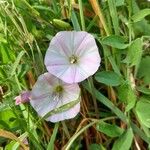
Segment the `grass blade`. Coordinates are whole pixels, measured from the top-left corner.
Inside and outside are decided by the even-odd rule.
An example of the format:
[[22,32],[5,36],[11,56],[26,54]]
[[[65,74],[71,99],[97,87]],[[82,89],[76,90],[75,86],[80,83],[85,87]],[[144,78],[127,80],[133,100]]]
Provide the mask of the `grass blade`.
[[[127,118],[121,110],[119,109],[107,98],[96,89],[94,89],[95,91],[95,95],[98,101],[99,101],[109,108],[110,110],[111,108],[112,112],[114,112],[123,122],[127,123]],[[92,94],[88,85],[89,84],[83,84],[84,88],[88,90],[87,91],[91,93]]]
[[57,133],[59,125],[59,123],[56,123],[54,128],[53,133],[50,139],[50,141],[47,147],[47,150],[54,150],[54,143]]

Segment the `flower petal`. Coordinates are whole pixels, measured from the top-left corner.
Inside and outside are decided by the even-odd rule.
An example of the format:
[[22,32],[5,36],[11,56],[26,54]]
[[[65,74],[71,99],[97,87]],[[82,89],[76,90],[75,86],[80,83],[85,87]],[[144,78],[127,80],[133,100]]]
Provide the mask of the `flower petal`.
[[77,104],[68,110],[63,112],[52,115],[45,120],[50,121],[55,123],[56,122],[58,122],[64,120],[73,118],[79,113],[80,109],[80,103]]
[[[71,67],[68,65],[53,65],[49,66],[51,65],[47,66],[47,70],[52,74],[56,76],[57,78],[62,79],[62,76],[64,76],[64,74],[66,71],[67,70]],[[65,82],[64,79],[63,81]],[[69,73],[69,75],[70,75],[70,74]],[[65,78],[66,78],[66,77],[65,76]]]
[[84,70],[79,67],[80,66],[73,65],[71,66],[70,66],[66,69],[64,70],[63,74],[62,74],[59,76],[57,77],[63,80],[64,82],[72,84],[72,83],[76,83],[84,80],[85,78],[86,80],[87,75],[84,71]]
[[[34,100],[43,98],[51,95],[52,93],[53,84],[57,84],[55,82],[57,81],[56,78],[53,78],[47,73],[44,74],[39,76],[37,81],[33,87],[32,90],[31,95],[31,99]],[[51,79],[50,81],[51,83],[48,82],[49,77]]]
[[63,50],[66,50],[67,56],[70,56],[72,53],[74,49],[74,36],[75,32],[73,31],[74,32],[66,31],[60,31],[62,32],[58,32],[55,37],[57,37],[57,41],[60,43]]
[[64,89],[62,100],[63,104],[62,102],[63,105],[69,103],[78,99],[79,99],[80,93],[80,89],[78,85],[79,84],[66,84],[66,83],[63,85]]

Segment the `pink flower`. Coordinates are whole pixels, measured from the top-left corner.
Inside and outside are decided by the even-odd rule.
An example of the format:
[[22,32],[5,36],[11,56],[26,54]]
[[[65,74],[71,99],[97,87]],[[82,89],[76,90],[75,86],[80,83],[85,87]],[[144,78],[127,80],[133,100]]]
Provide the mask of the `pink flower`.
[[[43,73],[45,74],[40,75],[31,92],[31,98],[30,102],[32,106],[40,116],[45,118],[47,121],[56,122],[63,120],[72,118],[76,116],[79,113],[80,109],[80,89],[78,85],[79,84],[70,84],[66,83],[54,76],[48,73]],[[52,111],[53,113],[49,115]],[[48,115],[48,117],[44,117]]]
[[98,69],[99,68],[101,59],[98,50],[94,37],[90,34],[86,32],[82,31],[78,32],[74,31],[61,31],[54,36],[50,43],[50,44],[45,56],[45,64],[48,71],[50,73],[67,83],[75,83],[80,82],[84,80],[95,73]]
[[15,101],[16,99],[15,104],[15,105],[19,105],[23,103],[29,102],[30,101],[30,97],[31,95],[30,91],[23,91],[19,96],[15,97]]

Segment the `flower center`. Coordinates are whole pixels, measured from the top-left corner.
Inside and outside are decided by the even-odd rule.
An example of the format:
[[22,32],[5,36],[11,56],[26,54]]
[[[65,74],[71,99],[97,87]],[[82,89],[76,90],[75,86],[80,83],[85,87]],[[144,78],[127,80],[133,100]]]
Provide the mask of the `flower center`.
[[61,85],[57,85],[54,89],[54,94],[62,94],[63,90],[64,90],[62,86]]
[[72,64],[76,64],[78,60],[78,58],[74,55],[73,55],[69,58],[69,62]]

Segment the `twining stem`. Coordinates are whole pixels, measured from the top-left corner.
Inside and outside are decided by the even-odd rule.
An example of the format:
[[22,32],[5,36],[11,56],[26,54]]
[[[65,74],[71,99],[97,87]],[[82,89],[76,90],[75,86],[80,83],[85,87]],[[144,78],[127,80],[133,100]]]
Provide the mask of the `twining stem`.
[[116,118],[117,117],[107,117],[109,118],[99,119],[92,119],[92,122],[87,125],[80,130],[78,131],[80,132],[78,132],[72,136],[67,145],[65,147],[64,146],[62,150],[69,150],[70,148],[70,147],[79,135],[89,128],[90,127],[99,122],[109,120]]

